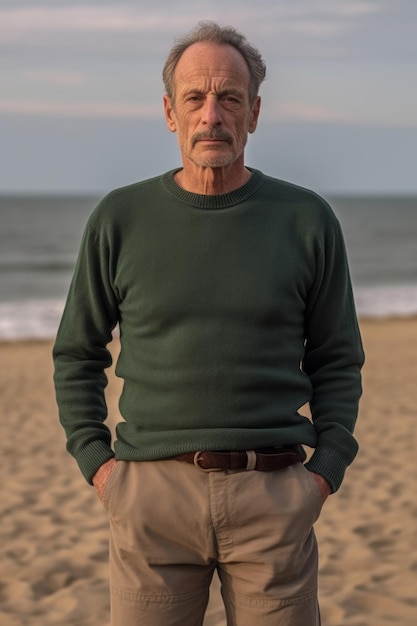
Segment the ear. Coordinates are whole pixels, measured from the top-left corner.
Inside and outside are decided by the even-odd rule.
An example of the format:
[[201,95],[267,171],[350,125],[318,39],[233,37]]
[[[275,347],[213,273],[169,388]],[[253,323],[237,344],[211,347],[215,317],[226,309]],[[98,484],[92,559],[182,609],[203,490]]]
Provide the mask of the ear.
[[248,126],[249,133],[251,133],[255,132],[260,112],[261,101],[261,97],[257,96],[250,112],[249,127]]
[[164,108],[165,118],[168,129],[172,132],[176,132],[176,123],[174,109],[172,102],[172,99],[168,96],[164,94],[163,100],[164,104]]

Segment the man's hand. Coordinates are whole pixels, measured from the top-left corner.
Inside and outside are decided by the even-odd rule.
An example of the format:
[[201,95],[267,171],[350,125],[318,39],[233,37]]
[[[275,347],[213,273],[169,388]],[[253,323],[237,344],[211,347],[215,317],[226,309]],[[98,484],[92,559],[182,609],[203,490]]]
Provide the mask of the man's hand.
[[331,488],[329,484],[324,477],[316,473],[312,472],[311,471],[312,476],[316,482],[319,488],[322,497],[322,501],[323,505],[324,503],[327,498],[332,492]]
[[113,457],[106,462],[100,466],[93,478],[92,481],[101,501],[103,501],[104,492],[105,486],[109,477],[113,470],[117,462]]

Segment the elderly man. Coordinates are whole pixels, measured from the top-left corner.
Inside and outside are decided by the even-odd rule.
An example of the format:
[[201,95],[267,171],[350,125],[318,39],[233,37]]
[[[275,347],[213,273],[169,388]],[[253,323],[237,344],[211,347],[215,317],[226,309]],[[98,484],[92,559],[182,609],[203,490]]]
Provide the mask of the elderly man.
[[[317,600],[317,547],[313,527],[327,496],[338,489],[358,448],[353,433],[361,391],[360,374],[363,356],[340,225],[326,202],[312,192],[265,175],[244,164],[246,138],[256,130],[260,109],[259,87],[266,73],[260,53],[235,29],[204,22],[173,46],[164,68],[164,108],[168,129],[177,134],[183,167],[112,192],[99,205],[88,222],[54,349],[56,390],[61,422],[68,437],[68,447],[88,482],[94,484],[109,516],[112,625],[122,626],[202,626],[213,571],[218,571],[229,626],[317,626],[320,622]],[[112,361],[106,346],[119,323],[121,348],[115,372],[125,381],[119,405],[124,421],[118,425],[114,447],[106,424],[105,371]],[[310,403],[311,419],[302,414],[305,403]],[[315,450],[306,464],[304,446]]]

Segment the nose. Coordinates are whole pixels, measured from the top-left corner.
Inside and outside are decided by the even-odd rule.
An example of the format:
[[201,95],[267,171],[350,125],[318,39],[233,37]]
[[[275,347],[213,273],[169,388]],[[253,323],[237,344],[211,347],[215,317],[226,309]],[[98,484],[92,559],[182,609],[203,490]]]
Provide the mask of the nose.
[[202,111],[202,122],[207,125],[212,127],[217,126],[222,123],[221,112],[221,108],[219,103],[216,98],[212,97],[208,97],[205,101]]

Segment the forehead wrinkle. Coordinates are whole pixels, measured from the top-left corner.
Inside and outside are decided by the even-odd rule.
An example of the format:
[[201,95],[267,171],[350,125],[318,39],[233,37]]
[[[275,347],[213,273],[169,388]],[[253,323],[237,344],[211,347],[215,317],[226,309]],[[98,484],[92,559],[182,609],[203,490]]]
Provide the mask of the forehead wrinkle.
[[197,79],[198,80],[220,81],[229,80],[236,85],[246,84],[246,88],[249,89],[250,77],[249,69],[243,56],[233,46],[227,45],[221,45],[204,42],[199,42],[192,45],[184,51],[177,64],[174,74],[174,79],[175,89],[182,91],[181,83],[186,82],[192,82]]
[[229,80],[234,83],[241,84],[243,78],[247,78],[242,71],[238,72],[228,68],[213,70],[207,67],[206,69],[200,68],[191,69],[188,71],[178,71],[176,74],[176,82],[191,82],[195,80],[206,81],[206,80],[213,81],[220,81]]
[[224,95],[233,94],[241,96],[245,94],[246,90],[241,87],[241,82],[236,80],[229,81],[227,77],[223,79],[218,79],[215,77],[210,77],[208,81],[206,81],[199,75],[194,82],[190,81],[187,85],[179,86],[178,92],[185,96],[191,93],[205,94],[212,93],[219,95]]

